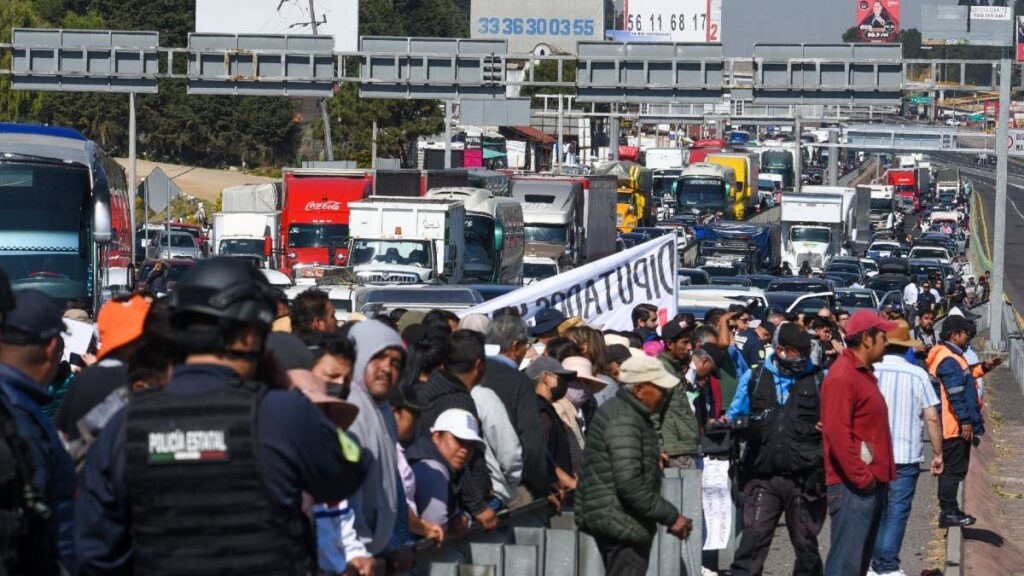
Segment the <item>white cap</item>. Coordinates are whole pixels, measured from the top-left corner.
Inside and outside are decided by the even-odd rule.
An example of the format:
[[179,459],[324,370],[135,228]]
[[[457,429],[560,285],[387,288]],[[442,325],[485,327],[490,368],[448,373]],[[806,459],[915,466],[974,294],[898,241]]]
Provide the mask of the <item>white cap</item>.
[[430,433],[441,432],[448,432],[457,438],[464,441],[471,441],[484,445],[484,441],[480,435],[479,426],[476,418],[469,412],[465,410],[455,408],[446,410],[439,415],[430,429]]

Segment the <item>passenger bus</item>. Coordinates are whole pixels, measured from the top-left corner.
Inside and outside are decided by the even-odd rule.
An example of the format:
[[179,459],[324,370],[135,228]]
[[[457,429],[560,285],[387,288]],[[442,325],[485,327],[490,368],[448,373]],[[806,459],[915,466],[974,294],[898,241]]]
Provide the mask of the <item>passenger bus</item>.
[[37,289],[56,299],[62,309],[69,305],[80,306],[93,314],[115,288],[131,288],[134,277],[134,232],[132,207],[125,171],[95,144],[74,129],[33,125],[0,123],[0,265],[10,277],[14,290]]
[[521,203],[510,198],[496,197],[490,190],[475,188],[437,188],[427,192],[428,197],[462,200],[466,209],[465,237],[465,259],[463,276],[467,282],[478,282],[505,285],[523,285],[523,260],[525,252],[525,235],[523,213]]

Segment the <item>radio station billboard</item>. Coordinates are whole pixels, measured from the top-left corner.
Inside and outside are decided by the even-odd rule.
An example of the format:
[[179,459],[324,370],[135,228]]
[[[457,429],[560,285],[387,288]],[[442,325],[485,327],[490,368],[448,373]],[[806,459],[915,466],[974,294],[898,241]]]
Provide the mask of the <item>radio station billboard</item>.
[[900,27],[900,0],[855,0],[858,34],[859,42],[880,43],[896,42]]
[[[196,0],[196,16],[195,29],[196,33],[312,35],[309,4],[305,2],[274,0],[245,0],[243,9],[240,2],[231,2],[223,0]],[[359,36],[359,0],[317,0],[315,4],[319,35],[334,36],[334,51],[349,52],[358,52]]]
[[475,39],[507,39],[509,53],[528,53],[543,54],[552,53],[575,54],[577,41],[601,41],[604,36],[604,0],[472,0],[470,19],[471,37]]
[[1017,62],[1024,62],[1024,16],[1017,16],[1016,19],[1015,36],[1016,56]]
[[617,35],[617,39],[632,41],[641,41],[653,37],[660,41],[687,43],[721,43],[721,26],[722,0],[626,0],[622,25],[625,35]]

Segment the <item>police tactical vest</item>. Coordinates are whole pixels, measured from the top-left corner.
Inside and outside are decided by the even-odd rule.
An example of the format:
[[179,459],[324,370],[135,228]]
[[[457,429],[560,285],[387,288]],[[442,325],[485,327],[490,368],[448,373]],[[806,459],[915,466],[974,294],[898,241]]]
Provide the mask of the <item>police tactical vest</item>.
[[30,515],[44,518],[49,515],[49,511],[35,492],[30,483],[35,470],[30,448],[18,432],[14,418],[8,406],[0,398],[0,573],[21,574],[24,567],[19,568],[19,550],[22,546],[22,540],[27,537]]
[[288,510],[269,498],[257,459],[257,411],[267,387],[257,383],[236,381],[209,392],[192,395],[169,394],[160,389],[148,390],[135,396],[127,407],[126,434],[126,476],[129,490],[135,573],[142,575],[305,575],[313,570],[309,522],[298,510]]
[[774,375],[768,370],[762,368],[751,396],[748,441],[744,458],[750,472],[764,476],[797,474],[810,469],[822,466],[823,451],[821,434],[816,427],[820,419],[820,404],[819,385],[822,376],[820,370],[802,377],[791,386],[786,403],[782,405],[778,404]]

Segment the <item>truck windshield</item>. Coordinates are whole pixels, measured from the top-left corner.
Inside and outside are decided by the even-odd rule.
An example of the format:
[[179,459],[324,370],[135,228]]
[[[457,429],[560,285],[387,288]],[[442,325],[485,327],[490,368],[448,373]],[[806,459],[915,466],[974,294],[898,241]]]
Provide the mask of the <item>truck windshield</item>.
[[879,211],[884,210],[891,210],[892,206],[892,200],[885,198],[872,198],[870,201],[870,209]]
[[262,255],[264,250],[264,241],[261,239],[228,239],[221,242],[219,248],[219,253],[223,255]]
[[348,236],[348,226],[341,224],[292,224],[288,230],[288,248],[311,248],[328,247],[332,240],[344,241]]
[[631,204],[633,200],[633,196],[632,193],[624,192],[618,192],[617,195],[617,204]]
[[370,264],[392,264],[430,268],[430,241],[398,240],[381,239],[383,240],[357,239],[352,242],[350,253],[350,265],[355,266]]
[[88,171],[82,166],[39,163],[0,163],[0,202],[4,207],[0,212],[0,265],[10,278],[15,289],[35,288],[60,301],[87,297],[91,248],[88,202],[90,188]]
[[489,277],[494,268],[495,258],[494,225],[494,219],[486,216],[478,215],[467,215],[465,225],[465,261],[464,268],[466,273],[484,273]]
[[557,271],[557,266],[553,263],[524,263],[524,270],[523,274],[525,278],[544,279],[556,275]]
[[912,185],[899,185],[895,187],[895,192],[902,195],[909,195],[916,194],[916,187]]
[[793,242],[805,242],[826,243],[830,242],[830,230],[823,228],[795,227],[791,229],[790,240]]
[[683,210],[698,209],[722,209],[725,204],[725,185],[723,181],[715,179],[691,179],[681,179],[677,187],[679,208]]
[[525,239],[526,243],[547,244],[564,245],[568,243],[568,229],[564,226],[552,226],[532,225],[525,227]]
[[165,236],[160,240],[159,244],[166,247],[168,244],[172,247],[181,248],[195,248],[195,243],[194,238],[188,234],[183,233],[181,234],[171,234],[169,237]]

